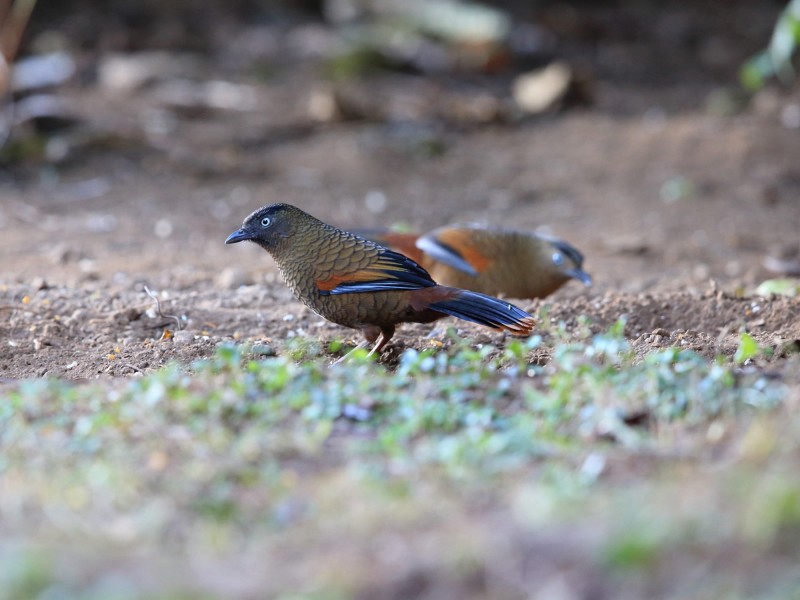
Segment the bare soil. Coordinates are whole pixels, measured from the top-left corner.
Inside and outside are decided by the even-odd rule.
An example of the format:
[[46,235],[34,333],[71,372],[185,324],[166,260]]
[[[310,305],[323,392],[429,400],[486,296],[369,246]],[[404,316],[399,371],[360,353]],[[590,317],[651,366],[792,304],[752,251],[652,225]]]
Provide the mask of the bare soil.
[[[155,87],[120,94],[96,84],[74,85],[58,92],[73,114],[84,119],[84,140],[58,164],[16,164],[0,173],[0,374],[3,378],[136,376],[176,359],[183,363],[209,356],[220,341],[267,342],[278,352],[289,337],[354,340],[356,334],[324,322],[290,297],[269,257],[253,245],[223,246],[223,239],[256,207],[278,201],[293,203],[322,219],[343,227],[387,226],[399,222],[421,230],[460,220],[551,231],[582,249],[596,284],[587,290],[574,282],[544,301],[519,303],[577,331],[581,314],[599,332],[625,314],[626,334],[640,354],[669,343],[694,348],[708,356],[733,353],[742,329],[781,354],[800,338],[800,299],[752,295],[759,282],[778,275],[764,267],[768,257],[784,257],[797,250],[800,215],[800,137],[781,116],[800,101],[799,91],[767,89],[741,110],[720,114],[708,99],[735,82],[736,67],[762,40],[754,34],[741,43],[743,30],[676,4],[646,26],[659,32],[678,17],[698,28],[698,35],[726,51],[698,58],[687,48],[661,53],[676,41],[668,36],[604,37],[609,55],[594,53],[592,43],[579,39],[565,51],[592,74],[593,104],[515,123],[442,123],[430,118],[441,106],[425,110],[439,95],[462,100],[474,97],[475,86],[396,75],[378,76],[353,85],[366,98],[374,88],[395,99],[417,94],[423,108],[405,122],[377,119],[321,124],[311,121],[306,104],[322,80],[319,69],[302,61],[259,84],[240,74],[231,77],[254,87],[257,107],[243,112],[212,110],[199,114],[166,108]],[[395,337],[395,349],[431,345],[430,327],[406,327]],[[742,5],[737,14],[767,32],[775,14]],[[463,335],[501,343],[500,338],[459,322]],[[419,141],[433,136],[442,153],[419,153]],[[210,79],[227,77],[223,66],[210,60],[204,76]],[[658,76],[632,60],[640,51]],[[168,134],[157,133],[159,118],[171,122]],[[366,200],[377,193],[386,197],[385,207]],[[605,23],[603,11],[586,14]]]

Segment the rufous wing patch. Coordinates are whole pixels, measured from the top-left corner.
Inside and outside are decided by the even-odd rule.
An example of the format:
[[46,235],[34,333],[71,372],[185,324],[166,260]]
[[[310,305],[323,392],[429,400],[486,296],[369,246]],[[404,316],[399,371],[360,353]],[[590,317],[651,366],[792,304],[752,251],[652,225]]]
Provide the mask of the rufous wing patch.
[[400,253],[408,257],[417,262],[420,262],[422,258],[422,252],[416,246],[417,235],[413,234],[388,231],[375,239],[376,242]]
[[364,270],[341,273],[335,273],[324,279],[316,280],[316,286],[320,291],[330,293],[339,286],[346,283],[368,282],[374,280],[376,275],[372,269],[362,269]]
[[474,241],[474,237],[469,229],[449,228],[441,228],[429,234],[421,237],[417,240],[417,246],[432,258],[447,265],[472,275],[480,273],[489,268],[494,261],[485,255],[478,244]]
[[317,289],[324,295],[331,294],[352,293],[391,290],[411,290],[434,286],[435,283],[427,272],[415,262],[401,254],[387,250],[377,256],[372,264],[363,268],[345,272],[336,272],[326,277],[315,281]]

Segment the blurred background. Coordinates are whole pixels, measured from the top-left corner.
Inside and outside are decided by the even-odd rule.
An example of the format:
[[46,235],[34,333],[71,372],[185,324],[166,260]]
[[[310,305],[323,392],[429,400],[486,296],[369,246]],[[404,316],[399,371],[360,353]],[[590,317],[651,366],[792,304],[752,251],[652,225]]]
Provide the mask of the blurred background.
[[[153,280],[180,286],[213,279],[231,257],[252,252],[253,269],[228,275],[234,283],[257,276],[255,249],[222,249],[216,244],[253,209],[270,202],[289,201],[340,227],[391,226],[423,231],[453,221],[479,221],[559,234],[584,251],[599,290],[640,291],[706,284],[710,277],[740,288],[797,268],[800,96],[791,76],[797,3],[742,0],[460,2],[445,0],[210,1],[170,0],[32,2],[3,2],[3,52],[14,69],[4,79],[0,184],[1,277],[23,281],[56,270],[62,282]],[[789,34],[770,45],[776,25],[783,21]],[[31,254],[31,244],[47,257]]]

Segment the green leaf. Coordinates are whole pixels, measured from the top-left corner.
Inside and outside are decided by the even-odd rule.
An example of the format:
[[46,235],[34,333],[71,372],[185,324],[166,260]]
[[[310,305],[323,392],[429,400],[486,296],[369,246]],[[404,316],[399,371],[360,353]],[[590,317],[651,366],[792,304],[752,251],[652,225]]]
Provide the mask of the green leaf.
[[750,92],[755,92],[763,88],[767,80],[775,74],[775,69],[770,55],[765,50],[755,55],[746,61],[742,66],[740,70],[740,80],[743,87]]
[[747,61],[740,69],[740,79],[742,84],[748,91],[755,92],[762,88],[768,79],[777,75],[784,83],[792,81],[795,75],[792,59],[800,42],[800,0],[791,0],[779,17],[776,23],[770,40],[766,50],[757,54]]
[[759,352],[759,346],[755,339],[747,333],[742,333],[740,336],[740,344],[734,356],[734,361],[739,364],[743,363],[747,360],[756,356]]
[[663,183],[660,189],[660,194],[661,198],[664,202],[671,203],[687,198],[694,194],[695,187],[691,180],[683,176],[677,176],[671,178]]
[[659,543],[652,532],[639,530],[622,535],[619,539],[610,544],[606,551],[605,559],[610,566],[618,568],[644,568],[652,565],[658,557],[660,548]]
[[772,294],[793,297],[800,293],[800,283],[797,279],[783,278],[766,280],[759,285],[756,290],[756,294],[763,296],[768,296]]

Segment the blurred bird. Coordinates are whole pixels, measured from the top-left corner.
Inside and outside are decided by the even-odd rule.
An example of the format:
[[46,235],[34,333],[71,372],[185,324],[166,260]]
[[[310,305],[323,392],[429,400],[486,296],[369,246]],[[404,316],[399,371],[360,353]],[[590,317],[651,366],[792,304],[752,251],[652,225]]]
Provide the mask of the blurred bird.
[[589,286],[592,278],[583,270],[583,256],[575,247],[560,239],[532,232],[473,225],[449,225],[434,230],[421,236],[382,229],[352,230],[356,234],[402,253],[421,264],[437,283],[492,295],[502,295],[515,298],[541,298],[551,294],[571,279],[576,279]]
[[448,315],[520,336],[529,336],[535,322],[528,313],[504,301],[475,292],[438,285],[424,269],[408,257],[350,233],[331,226],[288,204],[273,204],[255,211],[244,220],[242,227],[231,234],[224,243],[230,244],[248,240],[256,243],[272,255],[285,281],[297,298],[319,315],[332,322],[361,331],[366,338],[356,348],[374,344],[369,354],[380,352],[393,336],[397,324],[405,322],[430,323]]

